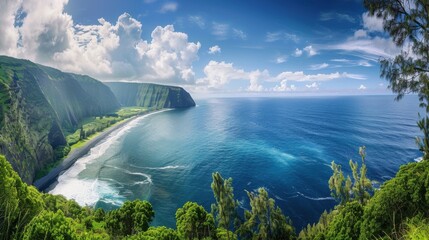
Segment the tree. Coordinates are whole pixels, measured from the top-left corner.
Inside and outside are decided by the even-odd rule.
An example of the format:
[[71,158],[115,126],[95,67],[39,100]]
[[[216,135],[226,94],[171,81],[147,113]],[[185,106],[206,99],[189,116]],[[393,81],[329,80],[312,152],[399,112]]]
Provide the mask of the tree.
[[364,5],[368,9],[371,16],[375,16],[383,20],[383,24],[384,30],[388,32],[397,46],[402,47],[403,50],[393,58],[387,58],[381,59],[381,77],[385,78],[390,82],[389,86],[395,94],[397,92],[397,100],[401,99],[406,93],[417,93],[420,101],[420,107],[424,108],[426,112],[425,116],[419,120],[418,125],[424,134],[423,139],[416,138],[420,150],[422,151],[424,160],[429,159],[429,119],[428,115],[429,111],[429,54],[429,3],[425,0],[364,0]]
[[349,164],[352,171],[353,181],[352,183],[350,176],[347,176],[347,179],[345,178],[340,165],[336,165],[333,161],[331,167],[333,171],[333,174],[328,181],[332,196],[343,205],[348,202],[352,199],[356,199],[362,204],[366,203],[370,199],[373,189],[371,181],[366,177],[367,170],[365,162],[366,154],[366,150],[365,146],[359,147],[359,153],[361,157],[362,163],[360,170],[359,169],[359,164],[350,159]]
[[44,204],[40,193],[35,188],[24,183],[12,167],[5,157],[0,155],[0,239],[18,239],[22,238],[21,234],[25,226],[31,219],[42,211]]
[[25,240],[40,239],[49,239],[60,240],[64,239],[67,240],[78,239],[75,233],[76,231],[76,223],[72,219],[65,217],[61,210],[60,210],[55,213],[48,211],[42,211],[37,217],[33,218],[29,224],[25,227],[23,239]]
[[154,212],[151,205],[148,201],[135,200],[133,201],[126,201],[119,209],[113,210],[108,213],[105,218],[106,224],[107,229],[111,234],[121,236],[125,236],[137,233],[142,231],[146,231],[149,227],[149,224],[152,220],[154,216]]
[[330,178],[328,182],[332,197],[339,201],[341,205],[344,204],[349,201],[352,182],[349,176],[348,175],[346,180],[343,173],[341,169],[341,165],[337,165],[333,160],[331,164],[331,169],[333,170],[333,174]]
[[216,220],[219,227],[226,229],[227,239],[230,239],[229,233],[229,229],[230,229],[236,215],[236,207],[237,205],[234,199],[233,189],[232,184],[232,178],[224,180],[220,174],[217,172],[212,174],[213,182],[211,183],[211,187],[217,204],[212,204],[212,213],[216,216],[215,220]]
[[363,205],[356,201],[353,201],[339,207],[331,222],[330,222],[328,226],[326,235],[326,239],[339,240],[355,240],[359,239],[361,222],[362,222],[363,209]]
[[175,230],[162,226],[160,227],[150,227],[147,231],[143,232],[140,232],[139,234],[131,236],[126,239],[133,240],[142,240],[140,239],[149,240],[179,240],[179,238]]
[[290,220],[284,215],[279,207],[275,205],[275,200],[268,197],[268,192],[263,188],[259,188],[257,193],[247,192],[250,201],[251,211],[245,210],[245,222],[240,227],[238,231],[242,239],[255,239],[259,240],[266,239],[277,239],[275,240],[295,239],[295,233]]
[[359,153],[361,157],[362,163],[360,170],[359,172],[358,170],[359,166],[357,162],[353,162],[351,159],[349,163],[351,168],[354,181],[352,190],[354,199],[358,200],[359,203],[364,204],[370,199],[371,195],[370,193],[373,191],[372,183],[371,183],[370,179],[367,178],[366,175],[367,170],[365,162],[366,154],[366,150],[365,146],[363,146],[359,148]]
[[189,240],[197,239],[212,238],[216,235],[215,229],[214,220],[212,215],[206,212],[204,208],[196,203],[192,202],[186,202],[183,207],[178,209],[176,212],[176,222],[178,235],[183,239],[191,239]]
[[85,132],[83,128],[83,124],[80,129],[80,135],[79,140],[82,140],[86,138],[86,136]]

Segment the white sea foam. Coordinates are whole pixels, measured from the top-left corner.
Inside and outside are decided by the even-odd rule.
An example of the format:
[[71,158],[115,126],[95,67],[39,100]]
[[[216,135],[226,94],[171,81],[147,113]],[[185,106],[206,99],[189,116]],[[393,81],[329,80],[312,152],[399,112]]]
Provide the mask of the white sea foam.
[[[102,141],[91,149],[88,154],[78,160],[67,170],[58,177],[58,182],[56,185],[49,193],[54,194],[60,194],[69,199],[74,199],[79,205],[88,205],[92,206],[98,202],[101,198],[105,202],[111,203],[115,205],[121,204],[125,199],[108,181],[87,179],[80,179],[78,175],[84,170],[86,169],[87,165],[95,161],[106,153],[109,148],[115,143],[119,142],[122,136],[123,136],[133,128],[137,126],[140,121],[149,116],[161,112],[159,111],[135,118],[124,126],[112,132]],[[149,175],[142,173],[131,172],[127,170],[123,169],[126,173],[134,175],[140,175],[146,178],[145,181],[152,185],[152,180]],[[169,109],[163,110],[164,111],[168,111]]]
[[161,167],[142,167],[133,165],[129,165],[135,168],[143,169],[154,170],[162,170],[179,169],[184,169],[185,167],[186,166],[176,165],[169,165]]
[[310,197],[303,194],[299,192],[297,192],[297,194],[307,199],[317,201],[330,200],[334,200],[334,198],[332,197]]

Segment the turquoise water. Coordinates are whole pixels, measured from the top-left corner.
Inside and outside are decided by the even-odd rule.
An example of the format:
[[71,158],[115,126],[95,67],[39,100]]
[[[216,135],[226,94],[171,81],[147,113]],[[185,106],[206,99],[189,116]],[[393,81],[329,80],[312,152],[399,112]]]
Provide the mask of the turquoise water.
[[128,199],[148,199],[157,213],[153,225],[175,226],[174,212],[187,201],[196,201],[208,210],[214,200],[210,187],[212,172],[219,171],[225,177],[232,177],[236,197],[244,207],[249,207],[245,191],[265,187],[298,229],[310,222],[317,221],[321,213],[335,205],[330,195],[327,182],[331,174],[330,163],[334,160],[342,165],[347,173],[349,159],[359,160],[358,147],[364,144],[367,148],[368,176],[373,180],[382,182],[393,177],[401,164],[414,161],[420,154],[415,145],[414,137],[420,133],[416,125],[418,108],[417,96],[409,96],[397,103],[392,96],[360,96],[354,97],[260,98],[242,98],[197,100],[198,107],[182,110],[172,110],[151,115],[134,121],[124,128],[116,132],[95,148],[61,176],[57,185],[50,191],[75,199],[81,204],[94,205],[108,209],[115,208]]

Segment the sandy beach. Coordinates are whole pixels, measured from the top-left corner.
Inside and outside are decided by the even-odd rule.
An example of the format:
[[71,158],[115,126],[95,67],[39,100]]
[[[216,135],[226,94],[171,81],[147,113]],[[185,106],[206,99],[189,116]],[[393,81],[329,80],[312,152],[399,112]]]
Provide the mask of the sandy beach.
[[164,111],[163,109],[158,111],[145,113],[145,114],[134,116],[120,122],[106,129],[90,140],[83,146],[79,148],[72,150],[69,154],[58,166],[51,170],[48,174],[41,178],[37,180],[32,184],[41,191],[43,191],[56,181],[59,175],[63,172],[69,168],[80,158],[84,156],[95,146],[113,132],[121,128],[126,125],[131,121],[137,118],[153,113]]

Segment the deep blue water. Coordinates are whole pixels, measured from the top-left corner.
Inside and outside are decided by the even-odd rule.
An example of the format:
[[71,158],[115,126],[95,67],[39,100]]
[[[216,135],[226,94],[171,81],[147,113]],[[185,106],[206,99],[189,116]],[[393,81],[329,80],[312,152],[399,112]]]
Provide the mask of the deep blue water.
[[350,97],[255,98],[233,98],[197,100],[198,107],[182,110],[173,110],[155,114],[133,122],[126,128],[114,134],[59,178],[59,184],[51,191],[75,199],[80,203],[112,209],[127,199],[148,199],[157,213],[153,224],[175,227],[175,211],[187,201],[196,201],[210,211],[210,205],[214,200],[210,187],[212,172],[218,171],[225,177],[232,177],[235,196],[247,208],[248,202],[245,190],[254,190],[261,186],[267,188],[270,195],[292,220],[297,229],[316,221],[324,210],[332,208],[335,204],[330,195],[327,182],[332,172],[329,166],[332,161],[342,164],[344,172],[349,173],[348,159],[359,160],[358,147],[364,145],[367,149],[368,176],[373,180],[382,182],[393,177],[401,164],[414,161],[420,154],[416,147],[414,137],[420,133],[416,125],[418,109],[418,98],[410,95],[398,102],[394,101],[394,96],[356,96]]

